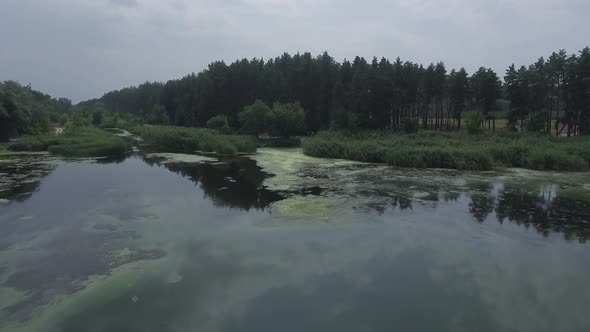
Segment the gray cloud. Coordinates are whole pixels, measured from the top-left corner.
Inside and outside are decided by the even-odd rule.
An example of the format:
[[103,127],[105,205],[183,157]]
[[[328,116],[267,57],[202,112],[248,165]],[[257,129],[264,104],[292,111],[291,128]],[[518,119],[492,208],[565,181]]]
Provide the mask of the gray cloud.
[[502,74],[509,63],[528,64],[561,48],[574,52],[589,44],[582,33],[585,29],[585,13],[590,12],[590,3],[583,0],[379,0],[362,2],[350,0],[169,0],[55,0],[50,2],[31,0],[5,0],[0,3],[0,30],[8,32],[0,35],[0,80],[14,79],[57,96],[67,96],[77,101],[98,96],[109,90],[150,80],[164,80],[203,70],[210,61],[221,59],[228,61],[246,57],[268,58],[286,52],[309,51],[316,54],[326,50],[339,61],[356,55],[396,57],[423,63],[443,60],[450,67],[465,66],[470,72],[483,65],[490,66]]
[[110,0],[111,3],[118,5],[129,7],[137,7],[139,4],[137,0]]

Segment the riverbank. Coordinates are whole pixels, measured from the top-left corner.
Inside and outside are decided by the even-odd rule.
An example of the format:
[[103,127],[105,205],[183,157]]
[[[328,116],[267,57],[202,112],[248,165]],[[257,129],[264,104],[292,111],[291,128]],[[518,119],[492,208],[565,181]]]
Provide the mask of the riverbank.
[[203,152],[214,152],[222,154],[251,153],[256,152],[257,144],[255,138],[251,136],[222,134],[215,130],[196,128],[169,126],[139,126],[131,129],[132,133],[142,138],[145,144],[160,152],[178,152],[193,153],[198,151]]
[[80,127],[78,128],[69,129],[63,134],[58,135],[52,134],[47,134],[24,136],[17,141],[8,145],[7,148],[12,151],[47,151],[53,154],[69,157],[89,157],[112,156],[119,156],[124,154],[129,150],[127,145],[123,139],[105,131],[92,127]]
[[544,136],[532,136],[511,134],[487,135],[469,135],[461,133],[439,133],[427,132],[408,135],[374,132],[364,132],[355,134],[325,131],[303,141],[303,150],[306,155],[317,157],[345,159],[364,162],[383,163],[394,166],[417,168],[442,168],[464,170],[489,170],[500,167],[517,167],[537,170],[580,171],[588,170],[590,162],[590,139],[585,137],[565,138],[552,138]]

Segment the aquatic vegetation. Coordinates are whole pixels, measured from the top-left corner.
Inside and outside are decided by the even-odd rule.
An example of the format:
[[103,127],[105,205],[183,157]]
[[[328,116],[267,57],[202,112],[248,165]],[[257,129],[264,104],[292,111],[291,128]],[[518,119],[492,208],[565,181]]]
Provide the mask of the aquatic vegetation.
[[337,207],[336,200],[328,197],[319,197],[315,196],[311,197],[302,197],[298,196],[275,202],[272,207],[274,211],[281,217],[291,219],[308,221],[321,220],[329,220],[337,214]]
[[255,162],[247,158],[241,157],[217,155],[218,159],[189,155],[175,155],[170,159],[162,161],[155,159],[145,158],[146,162],[161,164],[170,171],[177,173],[199,184],[200,188],[204,191],[204,195],[209,198],[218,206],[236,207],[247,210],[252,209],[264,209],[271,203],[282,198],[280,194],[263,188],[262,183],[269,175],[262,172]]
[[[38,156],[49,155],[49,152],[45,151],[17,151],[7,150],[5,151],[1,151],[0,153],[0,157],[5,157],[24,156]],[[5,161],[5,158],[1,158],[0,161],[1,162]]]
[[41,154],[36,152],[10,152],[0,156],[0,205],[25,200],[38,190],[41,179],[50,174],[59,162],[55,156],[49,156],[46,152]]
[[260,138],[258,139],[258,143],[260,147],[273,147],[280,148],[278,147],[291,148],[300,147],[301,145],[301,139],[292,137],[290,138]]
[[492,136],[476,136],[457,133],[424,133],[405,135],[381,132],[367,132],[354,134],[338,132],[322,132],[317,135],[304,141],[303,150],[306,155],[328,158],[338,158],[375,163],[384,163],[394,166],[417,168],[444,168],[464,170],[490,170],[497,166],[504,167],[520,167],[540,170],[581,171],[589,169],[590,157],[590,139],[582,137],[567,139],[550,138],[545,136],[500,135]]
[[568,188],[570,189],[563,190],[559,192],[559,196],[579,201],[588,202],[590,202],[590,188]]
[[124,155],[128,150],[128,146],[121,138],[102,130],[92,127],[78,127],[69,129],[62,135],[47,134],[22,137],[16,142],[9,145],[8,148],[13,151],[49,151],[50,153],[67,157],[89,157],[112,156]]
[[[258,166],[265,172],[274,175],[264,180],[264,186],[270,190],[281,191],[296,191],[307,188],[317,186],[323,183],[328,173],[330,173],[325,170],[337,168],[342,166],[361,165],[365,165],[356,161],[342,160],[337,160],[311,157],[303,154],[301,149],[284,149],[262,148],[255,154],[248,157],[256,161]],[[316,173],[317,177],[313,176]]]
[[[389,307],[402,308],[412,316],[427,303],[438,313],[461,293],[499,305],[480,309],[503,322],[515,317],[495,309],[515,310],[525,308],[544,313],[553,309],[538,325],[554,327],[556,316],[583,326],[584,319],[566,309],[570,300],[586,304],[589,294],[582,292],[588,270],[582,245],[567,242],[590,240],[589,204],[565,197],[568,191],[589,190],[589,173],[542,172],[520,169],[485,172],[466,172],[444,169],[414,169],[306,156],[298,149],[262,149],[250,156],[215,156],[215,162],[190,162],[199,156],[176,154],[157,154],[152,157],[133,156],[118,164],[105,165],[65,161],[27,204],[1,205],[0,266],[0,331],[81,331],[91,324],[95,330],[113,331],[184,330],[207,330],[213,322],[223,330],[234,331],[266,321],[269,304],[276,306],[282,317],[297,315],[313,320],[337,316],[346,324],[362,315],[363,322],[390,316],[373,309],[385,298]],[[23,168],[28,164],[44,166],[53,156],[9,156],[0,165],[0,178],[29,180],[23,174],[36,172],[37,168]],[[529,290],[542,295],[558,280],[574,285],[560,290],[551,300],[567,305],[552,305],[548,298],[528,298]],[[454,307],[437,321],[457,327]],[[477,330],[483,316],[478,313],[465,330]],[[469,300],[460,305],[461,315],[478,304]],[[506,298],[506,287],[522,301],[512,307],[512,298]],[[65,210],[58,201],[75,202]],[[281,194],[278,202],[268,194]]]
[[197,152],[214,152],[222,154],[251,153],[256,151],[257,144],[254,136],[236,135],[229,135],[223,134],[215,130],[208,129],[168,126],[144,126],[140,127],[134,127],[131,132],[141,137],[145,143],[155,150],[163,152],[186,152],[190,153]]
[[204,156],[187,154],[175,153],[152,153],[145,156],[149,158],[164,159],[163,163],[170,163],[174,162],[191,163],[214,162],[218,161],[217,159],[209,157]]
[[[167,254],[161,248],[139,248],[127,241],[128,235],[125,231],[112,233],[75,231],[74,234],[65,234],[44,244],[43,249],[46,250],[46,255],[36,258],[31,262],[23,265],[12,271],[2,285],[3,293],[26,292],[26,297],[15,298],[10,305],[4,308],[2,314],[9,314],[12,321],[21,321],[33,319],[35,315],[31,308],[41,307],[50,304],[55,301],[54,295],[67,297],[80,291],[93,282],[97,276],[107,276],[113,274],[116,269],[137,262],[159,260]],[[43,293],[48,289],[56,289],[57,293],[50,296]],[[15,248],[12,252],[19,252]]]
[[40,135],[24,136],[17,141],[8,145],[8,149],[12,151],[47,151],[51,145],[57,144],[58,140],[58,136],[51,134],[42,134]]
[[[145,284],[151,282],[157,275],[164,274],[168,267],[167,261],[161,259],[157,260],[145,260],[129,263],[113,269],[109,275],[94,276],[88,280],[82,289],[44,307],[44,310],[30,320],[18,322],[12,322],[0,327],[0,331],[20,331],[24,332],[39,331],[46,331],[48,327],[53,326],[64,319],[112,300],[119,298],[122,294],[126,294],[136,288],[140,288]],[[6,293],[6,299],[12,298],[12,304],[27,299],[24,295],[10,288],[0,288],[0,290]]]

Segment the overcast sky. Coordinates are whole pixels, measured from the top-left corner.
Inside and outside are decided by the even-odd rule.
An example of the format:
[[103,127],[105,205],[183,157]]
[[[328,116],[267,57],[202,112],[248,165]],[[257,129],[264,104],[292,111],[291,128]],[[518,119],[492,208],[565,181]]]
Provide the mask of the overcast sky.
[[63,96],[78,101],[100,96],[107,91],[148,81],[163,81],[203,70],[213,60],[233,61],[239,58],[268,58],[282,54],[308,51],[315,55],[327,50],[338,61],[358,55],[369,58],[373,56],[404,59],[422,63],[444,61],[448,68],[465,67],[471,72],[481,66],[492,67],[503,76],[505,68],[512,63],[528,65],[540,56],[546,56],[559,49],[575,52],[590,44],[588,17],[590,13],[590,0],[285,0],[0,0],[0,80],[15,80],[55,96]]

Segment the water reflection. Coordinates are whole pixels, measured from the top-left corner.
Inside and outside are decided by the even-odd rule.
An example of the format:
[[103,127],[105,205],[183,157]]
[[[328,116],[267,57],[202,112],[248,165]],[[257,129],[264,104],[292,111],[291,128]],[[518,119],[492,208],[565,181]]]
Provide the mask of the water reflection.
[[[583,286],[588,272],[586,247],[548,235],[562,233],[566,240],[585,242],[589,235],[590,207],[587,202],[564,195],[564,187],[553,179],[517,182],[496,175],[426,170],[401,170],[378,166],[327,163],[320,168],[308,161],[303,172],[288,161],[287,189],[275,192],[264,187],[270,176],[248,157],[222,157],[216,162],[194,163],[168,162],[136,155],[126,159],[56,163],[34,161],[0,165],[5,188],[21,188],[3,192],[14,203],[0,206],[0,327],[33,321],[47,308],[57,316],[52,317],[58,331],[304,331],[386,331],[394,329],[418,331],[466,331],[555,330],[574,330],[588,321],[574,310],[583,310],[590,296]],[[287,196],[294,210],[284,209],[282,218],[275,202]],[[512,224],[533,229],[549,238],[540,237]],[[31,188],[25,180],[31,174],[39,175]],[[303,217],[289,219],[287,212]],[[530,234],[537,241],[525,241]]]
[[[393,211],[409,211],[433,208],[437,210],[443,204],[467,210],[479,223],[493,218],[501,224],[506,221],[534,229],[544,236],[554,233],[563,233],[566,239],[584,242],[590,237],[590,206],[588,202],[561,196],[559,186],[552,184],[544,184],[537,190],[523,189],[509,181],[494,182],[469,179],[466,185],[456,186],[446,184],[439,176],[460,178],[461,174],[444,171],[440,174],[429,171],[393,171],[396,176],[378,177],[383,169],[372,166],[348,166],[331,169],[314,168],[309,165],[300,174],[303,182],[310,177],[309,172],[313,170],[315,186],[304,186],[286,191],[273,191],[265,188],[264,181],[272,176],[262,171],[255,161],[247,157],[218,157],[220,162],[200,163],[164,162],[160,159],[134,155],[130,159],[140,158],[151,166],[158,165],[191,181],[199,186],[205,198],[213,202],[215,206],[245,210],[265,210],[273,203],[288,196],[299,195],[329,196],[334,194],[352,196],[359,203],[341,207],[382,214]],[[0,163],[0,199],[12,201],[23,201],[29,198],[39,189],[42,179],[53,172],[59,163],[47,156],[17,157]],[[104,158],[94,161],[99,164],[119,164],[127,162],[128,157]],[[468,202],[460,198],[464,195],[468,197]],[[422,172],[424,176],[415,176]]]
[[[95,331],[223,331],[227,332],[248,331],[388,331],[392,330],[411,331],[497,331],[498,327],[492,314],[493,310],[479,295],[469,267],[437,266],[432,252],[428,250],[410,249],[394,255],[377,248],[371,248],[359,262],[333,263],[343,257],[342,250],[319,244],[298,249],[290,261],[292,267],[284,267],[277,261],[278,251],[262,254],[264,260],[251,260],[252,252],[247,248],[237,249],[227,245],[221,247],[212,243],[194,243],[189,246],[189,259],[182,265],[178,273],[183,277],[176,282],[169,283],[157,278],[150,279],[141,286],[132,286],[106,305],[100,302],[88,310],[72,316],[59,325],[59,331],[82,331],[92,321]],[[324,269],[315,273],[301,272],[319,256],[327,258]],[[300,280],[289,278],[288,273],[296,273]],[[292,243],[285,243],[283,250],[292,249]],[[434,277],[433,269],[443,276]],[[138,301],[133,303],[129,300],[138,296]],[[157,315],[150,314],[157,307]]]
[[11,201],[23,201],[31,197],[39,188],[42,179],[50,174],[56,167],[52,160],[45,156],[5,156],[0,157],[0,199]]
[[562,233],[567,240],[577,239],[581,242],[586,242],[590,237],[590,204],[568,198],[560,197],[555,190],[543,190],[537,195],[515,188],[507,187],[501,189],[494,195],[490,193],[484,198],[472,195],[473,214],[479,222],[485,220],[484,214],[494,212],[498,222],[502,223],[506,220],[527,227],[532,227],[545,237],[553,233]]
[[471,201],[469,204],[469,210],[471,214],[475,217],[475,219],[481,222],[485,221],[489,215],[494,211],[495,203],[494,197],[489,195],[485,194],[476,193],[471,195]]
[[144,161],[151,165],[159,165],[192,181],[202,189],[205,197],[211,200],[216,206],[242,209],[246,210],[255,209],[262,210],[274,202],[283,198],[280,194],[263,188],[262,183],[269,175],[262,172],[253,160],[246,158],[221,157],[220,162],[208,163],[201,163],[163,162],[157,159],[144,157]]
[[[417,250],[411,250],[392,257],[384,253],[378,253],[360,266],[330,273],[323,274],[311,280],[303,287],[292,285],[271,288],[252,301],[244,314],[228,321],[222,331],[352,331],[362,331],[366,330],[379,331],[393,330],[408,331],[451,331],[456,330],[475,331],[496,331],[497,329],[485,303],[474,294],[473,284],[469,277],[455,271],[448,270],[444,280],[434,280],[429,270],[434,263],[429,261],[430,254]],[[364,277],[361,271],[365,271],[368,275]]]

